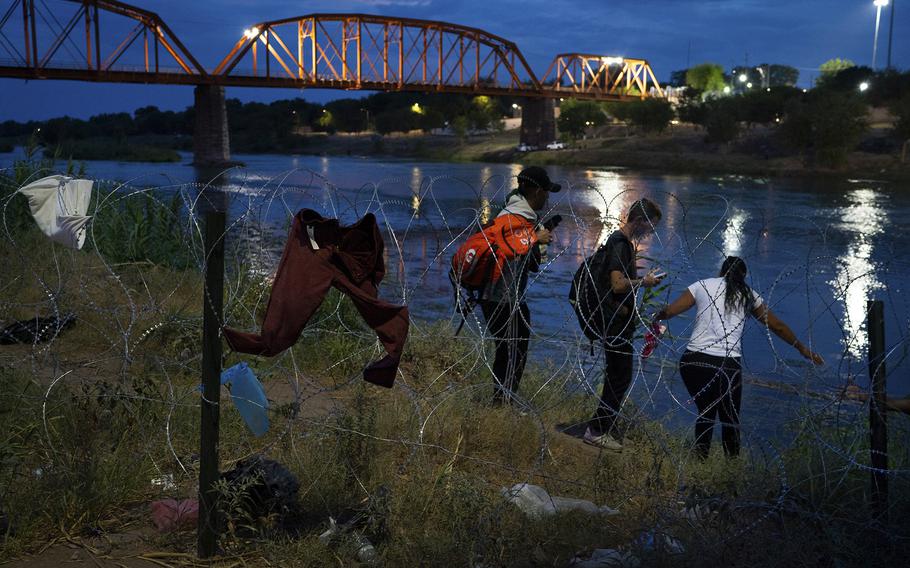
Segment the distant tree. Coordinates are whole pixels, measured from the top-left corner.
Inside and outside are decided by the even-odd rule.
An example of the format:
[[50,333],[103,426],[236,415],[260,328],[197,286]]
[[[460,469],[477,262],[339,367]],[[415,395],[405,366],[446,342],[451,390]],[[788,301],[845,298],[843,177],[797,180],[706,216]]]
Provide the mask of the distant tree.
[[459,143],[463,143],[467,137],[468,125],[468,119],[464,116],[458,116],[452,120],[451,125],[452,130],[459,141]]
[[710,99],[704,103],[705,107],[702,119],[702,125],[707,133],[707,137],[710,142],[725,144],[731,142],[736,139],[740,131],[741,110],[740,103],[735,97],[725,97],[721,98]]
[[894,127],[894,133],[900,140],[905,141],[910,140],[910,90],[899,99],[893,102],[890,109],[892,114],[897,118]]
[[494,125],[494,123],[501,120],[501,113],[498,105],[496,101],[490,97],[481,95],[473,98],[470,109],[467,115],[471,128],[478,130],[485,130]]
[[443,127],[446,121],[444,115],[438,110],[434,108],[427,108],[418,120],[420,129],[425,132],[429,132],[434,129]]
[[705,108],[703,100],[703,91],[689,87],[682,94],[677,105],[676,111],[681,121],[697,125],[702,125],[704,121],[704,112]]
[[910,93],[910,71],[900,72],[893,69],[887,69],[876,73],[870,80],[870,88],[867,92],[867,100],[874,106],[890,106],[900,100],[904,94]]
[[777,87],[769,91],[759,90],[749,91],[737,97],[740,103],[740,118],[744,121],[751,124],[770,124],[783,117],[788,103],[791,99],[800,97],[802,94],[800,90],[793,87]]
[[688,69],[684,69],[671,72],[670,78],[667,84],[674,87],[683,87],[687,85],[686,78]]
[[706,93],[722,91],[725,85],[723,67],[717,64],[711,63],[704,63],[691,68],[686,72],[686,82],[687,86],[697,89]]
[[855,66],[854,62],[848,59],[833,58],[823,63],[819,66],[820,75],[816,80],[816,84],[820,84],[824,83],[826,79],[835,75],[841,71]]
[[335,132],[334,121],[334,117],[331,111],[323,108],[323,111],[316,120],[316,124],[321,130],[329,132]]
[[867,129],[866,118],[867,107],[857,93],[821,90],[803,99],[794,99],[788,104],[786,115],[781,128],[784,138],[794,147],[824,166],[835,167],[842,166],[849,151],[855,147]]
[[420,128],[420,122],[422,115],[414,112],[409,108],[399,108],[397,109],[384,111],[377,115],[374,120],[376,130],[381,134],[387,134],[391,132],[406,132]]
[[793,87],[797,84],[799,77],[799,70],[791,66],[779,64],[772,64],[765,67],[768,69],[770,79],[769,84],[772,87],[783,87],[788,86]]
[[820,89],[825,89],[853,93],[857,92],[861,83],[866,82],[872,84],[875,73],[872,69],[866,66],[851,66],[830,74],[825,75],[816,82],[816,87]]
[[663,99],[650,98],[644,100],[627,103],[618,103],[627,105],[629,108],[628,116],[631,123],[637,128],[646,133],[662,133],[669,125],[670,121],[674,118],[675,114],[672,105],[667,101]]
[[560,132],[567,134],[575,139],[581,137],[589,126],[599,126],[605,123],[607,118],[601,106],[595,102],[587,101],[577,101],[573,99],[569,99],[561,103],[560,110],[560,115],[557,122]]
[[367,115],[363,108],[363,101],[359,99],[339,99],[330,102],[325,105],[333,120],[332,125],[336,130],[344,132],[357,132],[365,130],[367,126]]

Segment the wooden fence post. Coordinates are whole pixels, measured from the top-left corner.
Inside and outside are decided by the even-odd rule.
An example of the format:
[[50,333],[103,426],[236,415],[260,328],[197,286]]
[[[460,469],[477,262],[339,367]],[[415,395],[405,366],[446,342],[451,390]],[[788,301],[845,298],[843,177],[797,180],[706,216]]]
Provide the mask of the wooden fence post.
[[224,264],[224,235],[226,223],[225,196],[219,189],[206,186],[199,201],[205,213],[204,244],[203,336],[202,361],[203,396],[201,406],[200,468],[199,473],[199,513],[197,529],[197,553],[200,558],[209,558],[217,553],[217,521],[215,497],[212,489],[219,476],[219,461],[218,454],[220,407],[220,382],[222,355],[220,330],[223,312]]
[[872,395],[870,401],[870,432],[871,444],[872,488],[873,514],[880,521],[887,522],[888,500],[888,450],[887,443],[885,337],[883,302],[879,300],[874,300],[867,303],[867,323],[869,342],[868,350],[869,370],[872,387]]

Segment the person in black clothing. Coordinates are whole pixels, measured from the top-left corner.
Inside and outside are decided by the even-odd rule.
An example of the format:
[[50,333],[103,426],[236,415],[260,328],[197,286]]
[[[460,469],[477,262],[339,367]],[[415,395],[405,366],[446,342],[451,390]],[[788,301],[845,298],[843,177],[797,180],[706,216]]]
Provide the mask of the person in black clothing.
[[636,248],[634,242],[652,233],[662,216],[660,208],[653,201],[643,198],[632,204],[620,229],[611,234],[606,243],[609,253],[606,270],[609,275],[613,302],[620,307],[616,314],[623,320],[610,325],[610,335],[604,339],[605,362],[604,381],[601,399],[584,435],[584,442],[613,451],[622,451],[622,445],[613,435],[620,409],[632,380],[633,366],[633,338],[636,320],[636,295],[639,288],[656,286],[663,277],[650,272],[642,278],[638,278],[636,264]]
[[518,256],[503,267],[502,277],[484,291],[480,305],[490,333],[494,337],[495,351],[494,363],[492,368],[495,382],[493,403],[498,405],[507,402],[512,402],[517,392],[526,363],[530,336],[530,312],[525,301],[525,292],[529,272],[538,270],[541,256],[539,246],[548,244],[551,238],[549,230],[540,225],[538,213],[546,207],[549,193],[559,191],[561,186],[552,182],[543,168],[533,166],[525,169],[518,175],[518,188],[508,196],[506,206],[498,215],[517,215],[526,219],[535,226],[537,243],[528,254]]

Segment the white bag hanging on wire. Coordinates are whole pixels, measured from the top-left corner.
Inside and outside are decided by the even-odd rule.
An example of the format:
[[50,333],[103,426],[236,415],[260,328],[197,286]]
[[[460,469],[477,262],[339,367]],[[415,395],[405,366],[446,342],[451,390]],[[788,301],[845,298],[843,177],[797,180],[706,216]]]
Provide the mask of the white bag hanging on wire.
[[23,187],[18,191],[28,198],[31,213],[42,232],[53,240],[70,248],[81,249],[85,240],[87,223],[92,217],[86,215],[90,203],[93,181],[73,178],[61,175],[54,175],[40,179]]

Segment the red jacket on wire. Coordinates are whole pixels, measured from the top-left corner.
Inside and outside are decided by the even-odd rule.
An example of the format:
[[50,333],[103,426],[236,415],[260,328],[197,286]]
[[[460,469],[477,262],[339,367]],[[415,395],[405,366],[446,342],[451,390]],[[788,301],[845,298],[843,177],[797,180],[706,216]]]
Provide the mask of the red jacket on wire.
[[272,289],[261,334],[245,333],[226,327],[222,330],[232,350],[255,355],[273,356],[293,346],[332,286],[350,298],[363,319],[377,334],[387,353],[384,358],[369,365],[364,371],[364,380],[390,389],[393,384],[409,327],[408,307],[393,305],[377,298],[377,288],[384,275],[384,243],[374,215],[369,213],[352,225],[345,227],[340,225],[337,219],[326,219],[311,209],[303,209],[295,215]]

